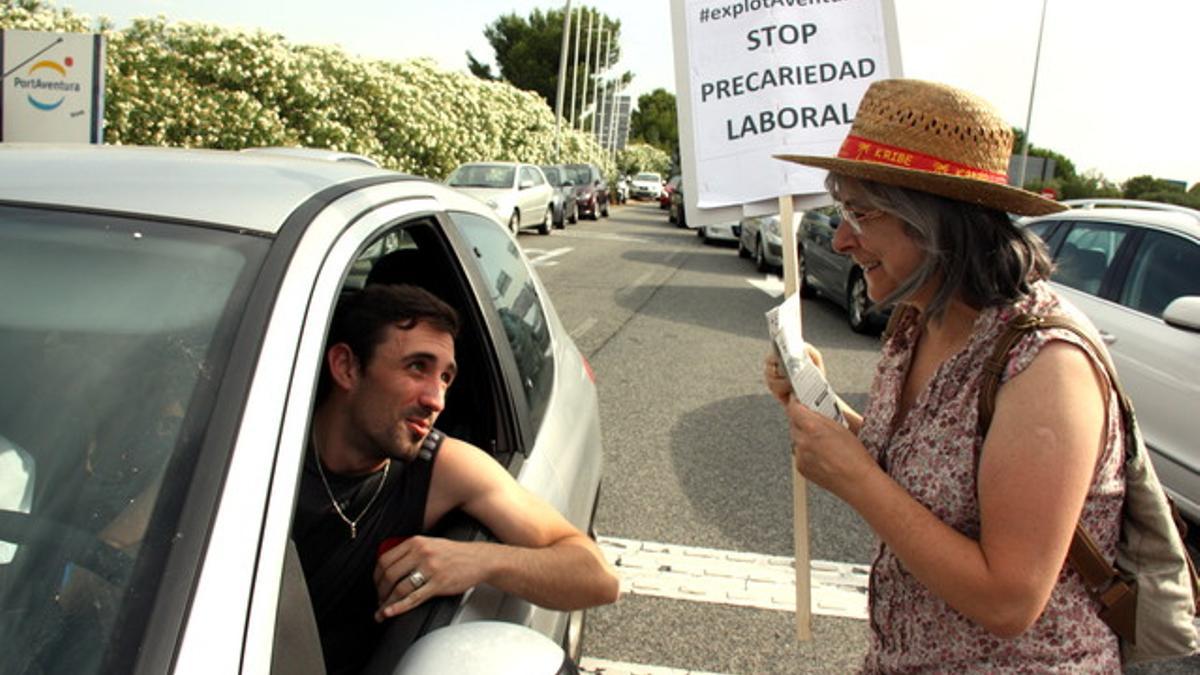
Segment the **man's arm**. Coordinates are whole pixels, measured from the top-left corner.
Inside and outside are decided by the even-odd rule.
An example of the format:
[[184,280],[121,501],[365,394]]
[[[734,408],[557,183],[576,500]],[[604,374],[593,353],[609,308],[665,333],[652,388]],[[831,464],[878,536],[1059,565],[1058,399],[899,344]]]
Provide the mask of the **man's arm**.
[[[413,537],[381,556],[374,575],[380,600],[379,621],[404,612],[435,596],[458,594],[482,582],[550,609],[571,610],[614,602],[619,592],[619,582],[593,541],[569,523],[554,508],[523,488],[493,459],[477,447],[449,437],[440,449],[434,468],[426,516],[427,528],[453,508],[460,508],[483,524],[503,543],[461,542],[429,537]],[[427,580],[417,589],[408,577],[416,569]]]

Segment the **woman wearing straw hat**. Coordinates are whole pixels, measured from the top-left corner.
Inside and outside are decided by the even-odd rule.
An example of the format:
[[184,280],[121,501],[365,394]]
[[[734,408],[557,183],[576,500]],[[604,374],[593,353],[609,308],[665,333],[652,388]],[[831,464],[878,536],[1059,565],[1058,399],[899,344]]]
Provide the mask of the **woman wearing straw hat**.
[[863,268],[873,302],[899,305],[886,338],[866,409],[861,415],[843,405],[849,430],[789,399],[790,388],[769,356],[765,376],[770,390],[786,405],[797,470],[853,506],[881,540],[870,578],[871,646],[864,665],[866,671],[1119,671],[1118,639],[1102,620],[1079,575],[1064,563],[1076,524],[1081,521],[1109,561],[1115,556],[1124,490],[1120,414],[1097,353],[1068,330],[1051,329],[1028,332],[1008,354],[990,425],[980,430],[977,408],[984,363],[1016,314],[1066,314],[1087,326],[1086,319],[1047,287],[1050,262],[1035,236],[1014,226],[1008,214],[1046,214],[1064,207],[1006,183],[1013,133],[988,103],[953,87],[912,80],[886,80],[870,86],[837,157],[780,156],[786,160],[829,170],[826,185],[843,213],[833,245]]

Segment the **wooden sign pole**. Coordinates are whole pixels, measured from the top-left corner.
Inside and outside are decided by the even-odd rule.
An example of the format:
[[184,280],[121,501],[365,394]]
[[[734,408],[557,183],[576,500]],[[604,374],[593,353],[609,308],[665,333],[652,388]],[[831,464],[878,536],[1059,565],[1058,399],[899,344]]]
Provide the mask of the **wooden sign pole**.
[[[789,464],[792,468],[793,481],[794,541],[796,588],[796,622],[797,640],[802,641],[811,641],[811,583],[807,502],[807,481],[796,469],[789,453]],[[783,243],[783,276],[785,297],[799,291],[797,255],[797,243],[795,234],[793,201],[791,195],[778,197],[780,227]]]

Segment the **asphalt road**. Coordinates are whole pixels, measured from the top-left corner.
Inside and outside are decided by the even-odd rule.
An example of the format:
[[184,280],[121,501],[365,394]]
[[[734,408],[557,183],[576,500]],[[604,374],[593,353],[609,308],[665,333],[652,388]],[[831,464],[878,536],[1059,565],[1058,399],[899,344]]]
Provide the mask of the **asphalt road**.
[[[730,246],[704,245],[692,231],[672,227],[655,202],[631,203],[611,208],[611,218],[571,225],[548,236],[521,234],[520,243],[536,267],[563,322],[597,373],[606,457],[605,476],[596,524],[600,536],[777,556],[792,556],[792,476],[783,412],[761,385],[762,360],[768,349],[764,313],[780,301],[760,288],[773,286]],[[620,664],[717,673],[771,673],[844,672],[856,670],[866,647],[868,625],[860,619],[813,616],[813,640],[797,642],[792,612],[626,594],[617,604],[589,611],[584,656]],[[856,408],[864,403],[877,356],[878,339],[850,332],[842,309],[815,298],[803,303],[805,338],[823,351],[833,386]],[[818,487],[808,486],[811,559],[870,565],[874,536],[855,513]],[[1136,670],[1140,673],[1196,672],[1200,659]]]

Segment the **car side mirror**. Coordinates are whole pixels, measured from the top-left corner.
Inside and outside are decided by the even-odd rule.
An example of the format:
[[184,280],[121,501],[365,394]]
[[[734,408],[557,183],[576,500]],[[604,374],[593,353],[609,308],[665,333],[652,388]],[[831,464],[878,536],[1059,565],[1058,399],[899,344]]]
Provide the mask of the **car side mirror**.
[[411,645],[392,673],[399,675],[440,675],[453,672],[458,675],[496,675],[500,673],[527,673],[531,675],[549,675],[578,671],[559,645],[545,635],[525,626],[499,621],[471,621],[437,629],[427,634]]
[[533,181],[528,179],[524,179],[519,182],[519,189],[522,190],[530,188],[534,185]]
[[570,180],[565,180],[561,182],[561,186],[564,187],[573,187],[574,183]]
[[1195,332],[1200,332],[1200,296],[1183,296],[1176,299],[1167,305],[1163,313],[1163,320],[1172,327]]

